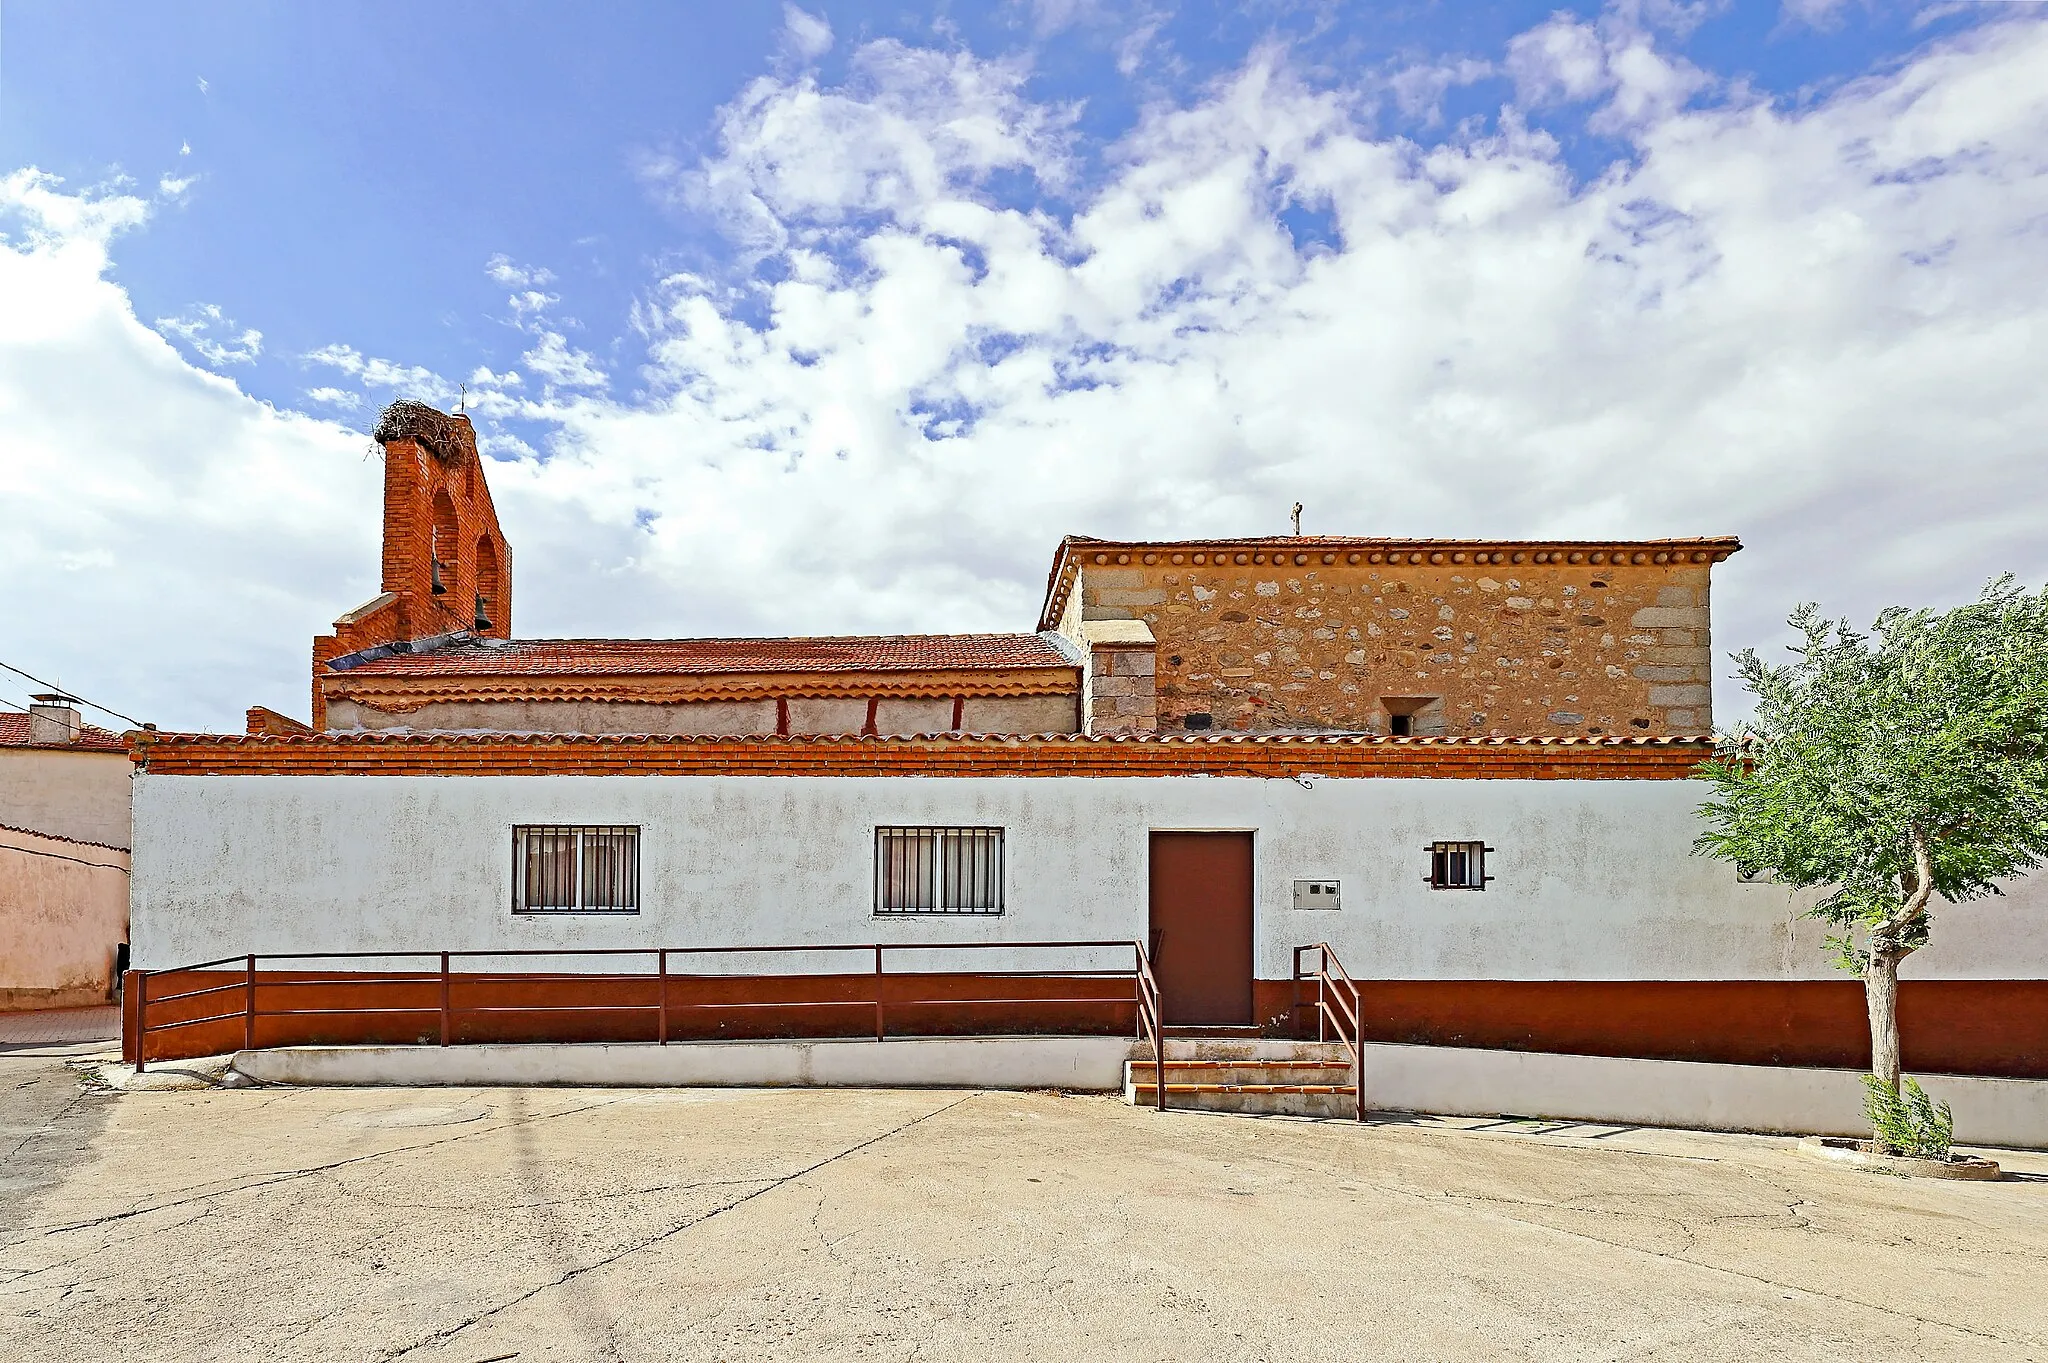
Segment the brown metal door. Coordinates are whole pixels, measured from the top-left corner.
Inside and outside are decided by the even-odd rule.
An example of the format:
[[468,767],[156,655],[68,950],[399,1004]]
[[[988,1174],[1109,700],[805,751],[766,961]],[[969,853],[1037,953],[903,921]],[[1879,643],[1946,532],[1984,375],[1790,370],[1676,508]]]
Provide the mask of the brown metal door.
[[1253,1020],[1252,834],[1246,833],[1191,833],[1153,832],[1150,837],[1150,949],[1160,989],[1163,1018],[1170,1025],[1249,1025]]

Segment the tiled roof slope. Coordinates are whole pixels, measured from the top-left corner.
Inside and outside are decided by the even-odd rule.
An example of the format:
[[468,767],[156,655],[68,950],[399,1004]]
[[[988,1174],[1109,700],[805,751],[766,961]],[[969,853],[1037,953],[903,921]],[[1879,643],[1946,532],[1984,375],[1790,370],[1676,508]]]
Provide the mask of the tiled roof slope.
[[1268,778],[1405,777],[1524,779],[1688,779],[1716,750],[1709,738],[1416,738],[1361,735],[986,735],[734,737],[639,735],[389,734],[271,735],[150,734],[139,736],[134,754],[145,770],[157,775],[606,775],[977,776],[1050,777],[1231,776]]
[[1032,669],[1073,666],[1071,660],[1035,633],[797,638],[625,639],[520,640],[464,644],[419,654],[398,654],[350,667],[351,676],[509,676],[918,671]]
[[0,747],[30,747],[120,752],[126,752],[126,744],[120,736],[106,730],[87,724],[82,726],[76,738],[72,742],[53,744],[32,744],[30,740],[30,716],[24,713],[0,713]]

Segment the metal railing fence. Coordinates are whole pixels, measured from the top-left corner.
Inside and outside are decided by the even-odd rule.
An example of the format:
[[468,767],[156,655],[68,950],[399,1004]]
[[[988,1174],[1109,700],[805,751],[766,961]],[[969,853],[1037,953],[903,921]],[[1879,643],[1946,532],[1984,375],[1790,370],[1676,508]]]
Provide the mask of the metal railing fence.
[[[1317,1016],[1317,1041],[1327,1042],[1332,1031],[1349,1052],[1356,1121],[1364,1121],[1362,1003],[1361,992],[1327,942],[1294,947],[1293,974],[1298,998],[1301,984],[1313,981],[1317,988],[1313,1002]],[[1305,959],[1314,952],[1314,968],[1305,970]]]
[[[257,1049],[259,1020],[270,1018],[348,1019],[409,1017],[438,1020],[439,1045],[460,1044],[460,1020],[481,1015],[645,1015],[649,1021],[647,1041],[668,1045],[674,1014],[743,1017],[753,1010],[871,1010],[875,1040],[927,1034],[890,1028],[890,1010],[979,1009],[1013,1008],[1036,1014],[1079,1006],[1132,1008],[1136,1040],[1148,1041],[1163,1078],[1163,1031],[1158,983],[1141,942],[1110,940],[946,943],[935,942],[654,948],[494,949],[424,952],[397,951],[254,953],[134,974],[137,1073],[146,1067],[149,1036],[205,1025],[242,1021],[243,1049]],[[1063,952],[1113,953],[1130,951],[1130,965],[1043,966],[945,971],[889,969],[890,953]],[[680,986],[706,982],[800,979],[873,980],[871,998],[694,1000]],[[649,996],[629,1002],[476,1002],[459,996],[479,983],[526,984],[622,983]],[[262,1007],[259,995],[326,985],[374,989],[402,986],[414,991],[439,983],[435,1003],[329,1007]],[[825,957],[856,953],[873,968],[798,974],[677,973],[671,962],[747,955]],[[1087,994],[1079,984],[1052,995],[1016,991],[959,998],[953,985],[964,978],[1129,981],[1129,992]],[[466,963],[544,958],[601,959],[645,963],[636,973],[492,970],[464,972],[456,967]],[[239,967],[235,980],[166,994],[152,991],[150,981]],[[237,1006],[192,1017],[161,1018],[166,1006],[187,1000],[236,996]],[[435,970],[347,969],[337,962],[431,960]],[[322,963],[313,974],[280,975],[280,963]]]

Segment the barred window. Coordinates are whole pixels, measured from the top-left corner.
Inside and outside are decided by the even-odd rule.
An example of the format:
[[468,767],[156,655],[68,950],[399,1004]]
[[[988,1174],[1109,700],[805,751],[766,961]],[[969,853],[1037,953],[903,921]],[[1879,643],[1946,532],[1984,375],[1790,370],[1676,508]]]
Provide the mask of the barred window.
[[876,914],[967,914],[998,915],[1003,912],[1003,830],[999,828],[955,827],[880,827],[876,829],[875,906]]
[[637,913],[639,884],[639,826],[516,826],[513,830],[513,911],[520,913]]
[[1424,878],[1432,889],[1454,889],[1483,890],[1487,881],[1493,878],[1485,872],[1485,854],[1494,850],[1477,841],[1434,842],[1426,850],[1430,857],[1430,871]]

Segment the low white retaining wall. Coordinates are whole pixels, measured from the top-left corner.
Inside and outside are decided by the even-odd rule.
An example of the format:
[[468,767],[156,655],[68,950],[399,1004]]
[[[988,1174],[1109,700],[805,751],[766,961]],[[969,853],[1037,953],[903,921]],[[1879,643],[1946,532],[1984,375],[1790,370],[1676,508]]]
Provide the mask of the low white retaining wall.
[[[896,1087],[1121,1090],[1125,1058],[1149,1058],[1147,1047],[1110,1036],[864,1040],[530,1045],[295,1047],[239,1052],[232,1067],[258,1082],[297,1085],[430,1086],[607,1086]],[[1366,1057],[1367,1108],[1469,1116],[1522,1116],[1613,1124],[1789,1134],[1865,1135],[1860,1075],[1852,1071],[1692,1063],[1439,1047],[1369,1045]],[[1917,1075],[1933,1096],[1952,1105],[1959,1143],[2048,1149],[2048,1081]],[[1252,1050],[1291,1054],[1296,1043],[1265,1043]]]
[[258,1082],[303,1085],[476,1086],[608,1086],[907,1087],[1119,1090],[1130,1041],[1111,1037],[945,1038],[941,1039],[697,1042],[660,1046],[645,1044],[491,1044],[442,1047],[424,1046],[292,1047],[238,1052],[233,1068]]
[[[1860,1073],[1852,1071],[1677,1062],[1441,1047],[1369,1045],[1366,1056],[1366,1104],[1370,1108],[1472,1116],[1518,1115],[1619,1124],[1794,1134],[1867,1135]],[[2048,1081],[1916,1074],[1931,1095],[1952,1105],[1958,1142],[2005,1147],[2048,1148]]]

